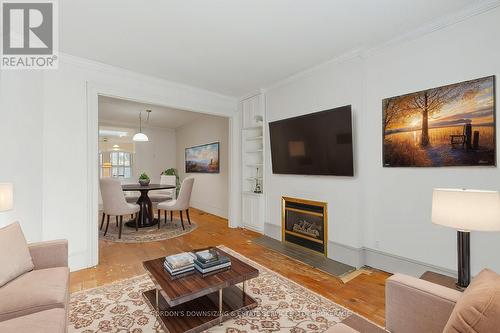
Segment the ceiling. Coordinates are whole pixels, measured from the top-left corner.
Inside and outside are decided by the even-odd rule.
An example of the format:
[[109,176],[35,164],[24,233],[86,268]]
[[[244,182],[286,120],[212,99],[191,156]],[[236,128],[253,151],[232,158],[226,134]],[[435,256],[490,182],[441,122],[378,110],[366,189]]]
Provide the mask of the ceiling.
[[128,0],[72,0],[59,2],[60,12],[60,48],[62,52],[139,72],[233,96],[239,96],[285,78],[307,68],[360,48],[369,48],[397,37],[463,8],[477,3],[482,0],[252,0],[151,0],[143,2]]
[[109,97],[99,96],[98,104],[99,118],[99,123],[123,127],[130,127],[135,130],[139,130],[139,112],[148,109],[152,110],[148,124],[145,122],[147,115],[145,112],[142,113],[143,127],[150,127],[175,129],[184,125],[204,115],[200,113],[147,104]]

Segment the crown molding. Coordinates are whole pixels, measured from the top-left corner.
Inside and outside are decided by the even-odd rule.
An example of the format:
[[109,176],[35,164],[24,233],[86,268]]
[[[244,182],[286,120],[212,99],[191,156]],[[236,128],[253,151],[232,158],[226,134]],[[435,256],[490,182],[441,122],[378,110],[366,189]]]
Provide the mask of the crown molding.
[[293,82],[301,78],[308,77],[314,72],[321,69],[324,66],[332,64],[336,64],[346,62],[357,58],[361,58],[363,50],[361,49],[355,49],[340,55],[324,62],[320,63],[302,71],[296,73],[289,76],[284,79],[277,81],[264,88],[260,88],[263,93],[269,92],[268,91],[279,87]]
[[309,68],[291,75],[283,79],[270,84],[260,90],[264,93],[277,88],[281,86],[289,84],[299,79],[307,77],[324,66],[334,64],[343,63],[357,58],[361,59],[365,59],[389,47],[419,38],[426,35],[443,29],[473,17],[490,11],[500,6],[500,0],[476,0],[476,2],[458,11],[439,18],[410,31],[382,43],[352,50]]
[[416,39],[451,26],[464,21],[475,16],[488,12],[500,6],[500,0],[476,0],[476,3],[470,5],[456,12],[454,12],[439,18],[410,31],[402,34],[394,38],[382,43],[364,49],[362,53],[362,57],[368,57],[386,48]]
[[195,93],[208,95],[214,97],[225,100],[229,102],[237,103],[237,98],[232,96],[225,95],[215,92],[192,86],[185,84],[179,83],[154,76],[144,74],[120,67],[103,63],[88,59],[79,57],[65,53],[59,51],[59,58],[61,62],[79,67],[85,69],[91,69],[106,74],[130,78],[157,85],[163,86],[167,88],[173,88],[187,91]]

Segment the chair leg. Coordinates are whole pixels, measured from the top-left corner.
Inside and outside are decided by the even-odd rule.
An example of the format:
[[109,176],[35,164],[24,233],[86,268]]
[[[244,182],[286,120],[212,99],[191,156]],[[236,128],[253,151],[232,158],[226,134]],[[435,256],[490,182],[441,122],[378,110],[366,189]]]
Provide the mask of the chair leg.
[[120,216],[119,221],[119,239],[121,239],[122,230],[123,220],[123,216]]
[[119,225],[119,217],[118,216],[114,217],[116,218],[116,227],[120,226]]
[[170,211],[170,218],[173,223],[173,211]]
[[165,225],[167,222],[167,212],[165,209],[164,214]]
[[100,230],[102,230],[104,223],[106,214],[103,212],[102,217],[100,228]]
[[139,213],[136,213],[135,218],[135,223],[136,231],[138,231],[138,225]]
[[183,230],[185,230],[185,227],[183,221],[183,217],[182,210],[180,210],[179,213],[180,213],[180,217],[181,223]]
[[191,224],[189,212],[189,209],[186,209],[186,213],[189,224],[190,226]]
[[134,214],[131,214],[131,219],[134,219]]
[[161,225],[161,211],[162,210],[158,209],[158,229],[160,229]]
[[110,215],[107,215],[107,222],[104,234],[105,237],[108,230],[110,219]]

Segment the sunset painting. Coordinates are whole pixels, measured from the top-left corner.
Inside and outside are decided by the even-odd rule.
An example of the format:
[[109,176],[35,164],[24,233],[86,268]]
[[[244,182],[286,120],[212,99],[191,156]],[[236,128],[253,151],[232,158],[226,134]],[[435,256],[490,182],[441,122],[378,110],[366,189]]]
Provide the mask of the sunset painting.
[[213,143],[187,148],[185,150],[185,169],[186,173],[219,173],[219,142],[215,142],[217,143]]
[[495,76],[483,78],[440,87],[400,96],[383,99],[383,161],[385,167],[428,167],[451,166],[494,166],[496,162],[495,152]]

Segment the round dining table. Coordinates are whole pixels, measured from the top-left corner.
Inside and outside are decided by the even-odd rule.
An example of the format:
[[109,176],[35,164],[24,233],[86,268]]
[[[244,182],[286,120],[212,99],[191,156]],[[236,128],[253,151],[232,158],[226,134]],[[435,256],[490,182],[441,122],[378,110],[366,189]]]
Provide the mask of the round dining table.
[[[151,184],[145,186],[138,184],[127,184],[122,186],[122,191],[138,191],[141,193],[136,203],[140,206],[140,210],[138,218],[138,228],[143,228],[153,226],[158,223],[158,219],[155,219],[154,216],[152,203],[147,193],[152,190],[174,189],[177,187],[173,185]],[[125,225],[132,228],[135,228],[135,220],[131,220],[127,222],[126,221]]]

